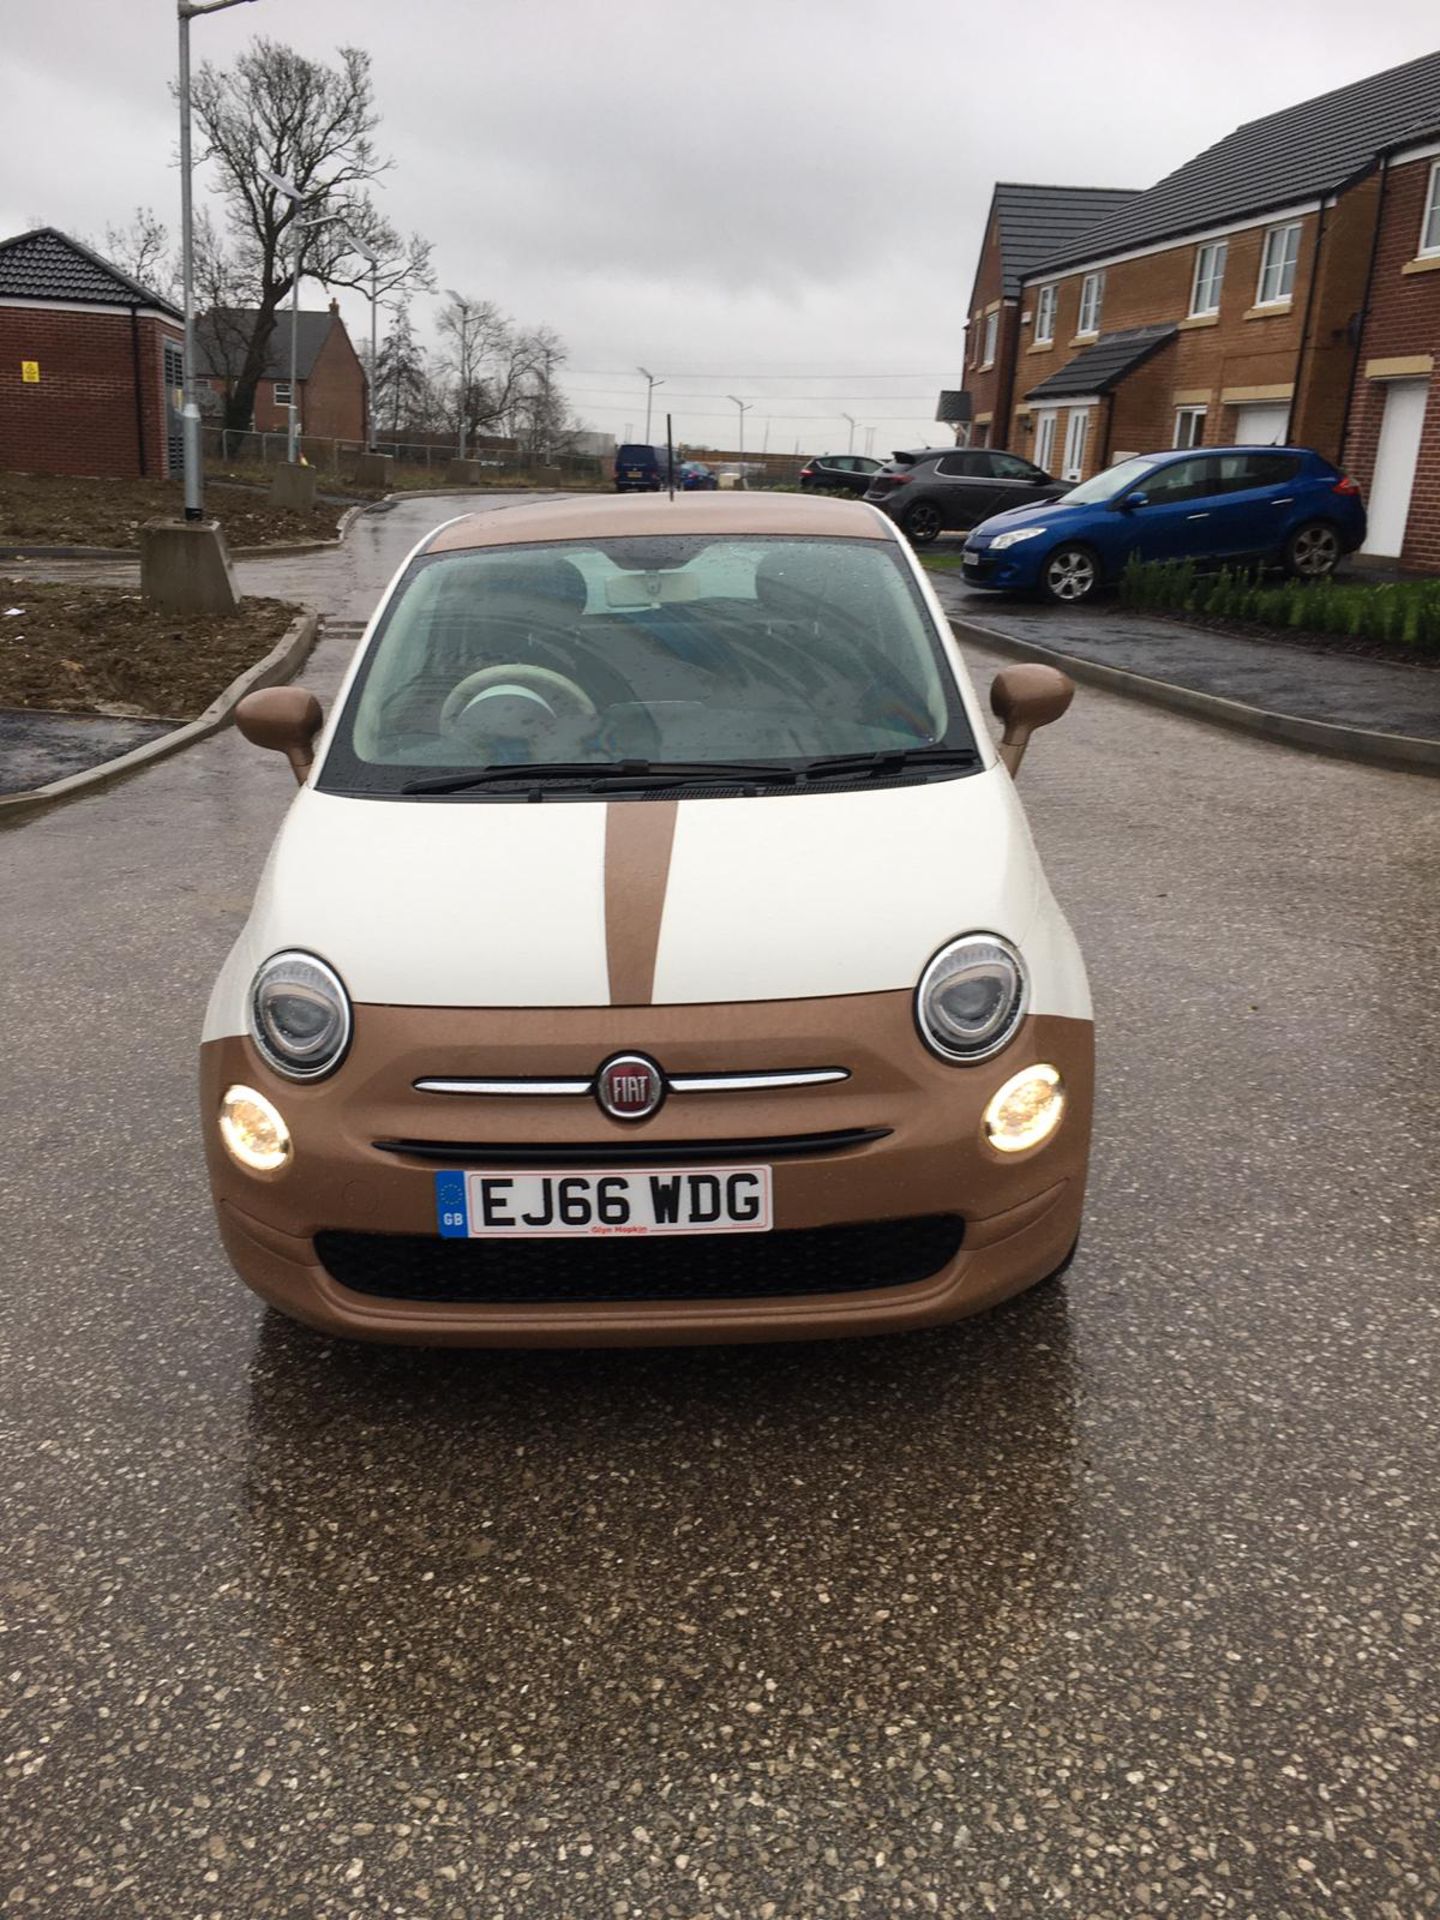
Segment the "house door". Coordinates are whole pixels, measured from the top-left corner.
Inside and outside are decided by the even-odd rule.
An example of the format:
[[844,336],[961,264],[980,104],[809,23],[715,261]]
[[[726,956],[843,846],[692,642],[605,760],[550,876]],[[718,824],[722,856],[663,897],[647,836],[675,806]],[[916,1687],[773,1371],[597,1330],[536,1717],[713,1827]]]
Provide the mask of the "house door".
[[177,343],[166,341],[163,347],[163,376],[165,395],[165,429],[166,473],[170,476],[179,475],[183,468],[183,350]]
[[1055,472],[1053,465],[1057,416],[1054,411],[1042,411],[1036,415],[1035,427],[1036,437],[1034,458],[1037,465],[1048,474]]
[[1427,403],[1427,380],[1387,381],[1384,409],[1375,466],[1368,502],[1368,534],[1362,550],[1368,554],[1385,557],[1399,557],[1403,545]]
[[1242,446],[1266,446],[1284,444],[1287,437],[1289,421],[1289,402],[1238,406],[1236,410],[1235,443]]
[[1065,439],[1064,460],[1061,478],[1077,482],[1082,478],[1089,421],[1089,410],[1078,409],[1071,412],[1068,419]]

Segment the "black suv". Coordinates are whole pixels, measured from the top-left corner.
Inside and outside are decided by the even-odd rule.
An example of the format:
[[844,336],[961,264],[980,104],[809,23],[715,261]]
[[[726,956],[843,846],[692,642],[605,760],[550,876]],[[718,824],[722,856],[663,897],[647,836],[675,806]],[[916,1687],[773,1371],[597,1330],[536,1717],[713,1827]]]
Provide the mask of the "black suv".
[[864,498],[894,519],[914,545],[929,544],[943,532],[970,530],[984,520],[1008,509],[1057,498],[1074,483],[1055,479],[1025,459],[1002,450],[941,448],[897,452],[875,477]]
[[863,496],[883,464],[872,457],[847,454],[815,456],[807,460],[799,475],[801,490],[837,491]]

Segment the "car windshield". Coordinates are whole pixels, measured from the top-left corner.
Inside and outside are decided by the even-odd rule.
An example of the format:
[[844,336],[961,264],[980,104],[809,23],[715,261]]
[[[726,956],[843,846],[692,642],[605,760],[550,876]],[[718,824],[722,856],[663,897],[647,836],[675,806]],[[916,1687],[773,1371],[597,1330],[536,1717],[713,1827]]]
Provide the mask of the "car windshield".
[[351,688],[318,779],[325,790],[376,795],[399,793],[423,776],[531,766],[614,769],[619,763],[684,763],[693,772],[711,763],[761,760],[796,768],[822,756],[888,754],[937,746],[973,750],[975,742],[933,621],[895,548],[880,540],[668,535],[461,551],[419,557],[397,588]]
[[1155,470],[1156,461],[1143,458],[1131,458],[1099,473],[1061,496],[1066,505],[1097,504],[1110,501],[1129,488],[1139,485],[1144,477]]

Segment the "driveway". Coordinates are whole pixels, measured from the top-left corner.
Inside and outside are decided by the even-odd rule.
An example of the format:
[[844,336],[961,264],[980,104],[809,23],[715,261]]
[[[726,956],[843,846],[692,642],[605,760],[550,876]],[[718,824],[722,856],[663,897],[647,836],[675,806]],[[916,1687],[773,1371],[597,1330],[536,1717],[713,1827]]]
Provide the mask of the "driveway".
[[[0,1547],[0,1856],[7,1915],[217,1916],[818,1920],[821,1915],[1249,1915],[1271,1920],[1405,1920],[1440,1909],[1434,1822],[1440,1751],[1437,1087],[1436,799],[1431,782],[1293,754],[1082,689],[1065,721],[1035,738],[1020,781],[1051,880],[1088,950],[1099,1017],[1100,1099],[1087,1234],[1067,1281],[950,1331],[829,1347],[502,1355],[346,1348],[269,1317],[229,1274],[212,1227],[195,1127],[195,1051],[204,999],[294,787],[283,763],[226,732],[128,782],[0,834],[3,1130]],[[365,517],[341,554],[246,565],[246,578],[354,623],[441,502]],[[327,697],[348,651],[334,626],[304,678]]]

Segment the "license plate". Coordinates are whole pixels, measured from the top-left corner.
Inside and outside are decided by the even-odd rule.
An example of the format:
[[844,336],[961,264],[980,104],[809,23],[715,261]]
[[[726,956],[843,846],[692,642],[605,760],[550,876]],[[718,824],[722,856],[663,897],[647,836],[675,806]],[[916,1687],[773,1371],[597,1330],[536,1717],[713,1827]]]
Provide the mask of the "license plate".
[[970,569],[978,569],[981,563],[980,557],[968,554],[962,556],[962,563],[965,568]]
[[723,1168],[671,1168],[545,1172],[486,1170],[435,1174],[438,1225],[441,1237],[603,1237],[768,1231],[772,1228],[771,1169],[767,1166]]

